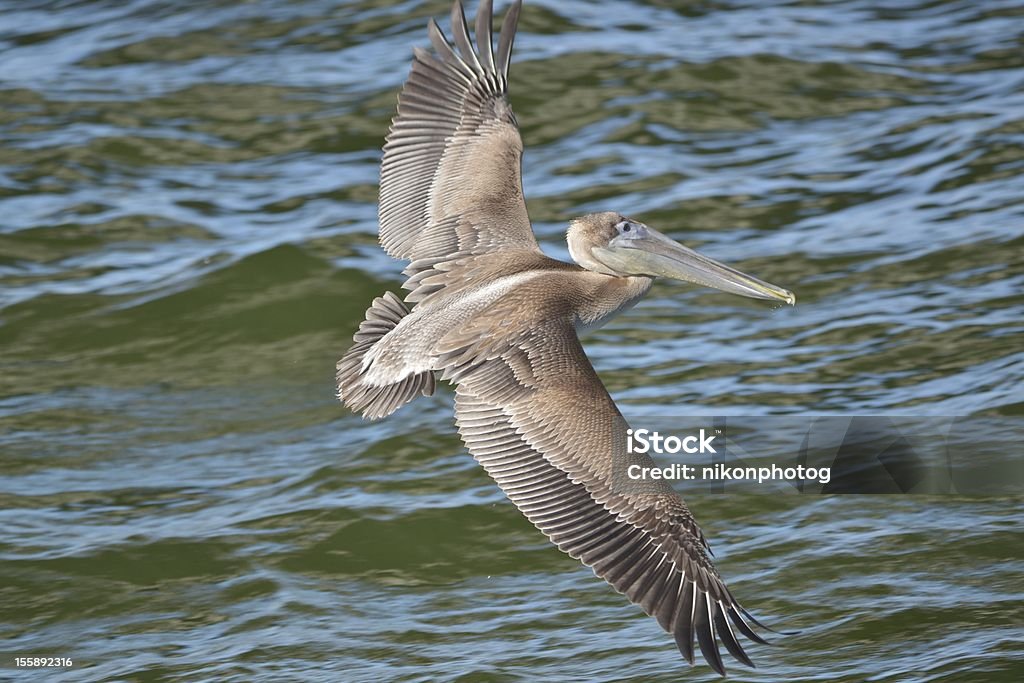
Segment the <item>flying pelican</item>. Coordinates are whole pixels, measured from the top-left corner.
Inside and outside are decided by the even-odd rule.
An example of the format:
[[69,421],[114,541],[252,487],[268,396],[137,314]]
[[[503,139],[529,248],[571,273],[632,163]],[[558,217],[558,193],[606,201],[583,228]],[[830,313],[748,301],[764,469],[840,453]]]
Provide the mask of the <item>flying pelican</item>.
[[351,409],[372,420],[387,416],[419,394],[432,395],[437,377],[455,384],[455,419],[464,445],[525,516],[559,548],[580,561],[659,622],[691,665],[694,660],[694,637],[709,666],[724,675],[718,639],[738,661],[753,667],[736,634],[765,643],[748,622],[761,626],[733,597],[710,559],[708,542],[682,499],[662,480],[631,487],[620,484],[626,463],[654,464],[646,455],[626,454],[626,424],[583,350],[577,332],[598,326],[636,303],[649,290],[655,277],[668,277],[755,298],[794,303],[795,295],[695,252],[642,223],[612,211],[572,219],[566,235],[573,265],[544,256],[533,234],[521,186],[522,142],[508,97],[508,71],[522,0],[509,8],[500,31],[497,54],[492,51],[492,0],[482,0],[476,17],[474,50],[460,0],[455,1],[451,17],[454,46],[431,19],[428,32],[435,53],[418,48],[384,147],[379,196],[379,240],[389,256],[408,261],[405,302],[391,291],[374,300],[337,369],[338,397]]

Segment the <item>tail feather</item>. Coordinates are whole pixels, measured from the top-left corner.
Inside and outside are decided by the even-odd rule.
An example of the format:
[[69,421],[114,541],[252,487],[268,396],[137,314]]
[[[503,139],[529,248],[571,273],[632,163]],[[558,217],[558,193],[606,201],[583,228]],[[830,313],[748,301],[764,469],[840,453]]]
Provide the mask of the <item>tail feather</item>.
[[434,373],[429,371],[411,375],[395,383],[382,385],[368,384],[363,380],[368,367],[364,367],[364,358],[379,340],[395,328],[402,318],[409,314],[409,310],[396,294],[388,292],[374,300],[354,337],[354,344],[337,364],[337,383],[338,397],[347,407],[369,419],[379,419],[390,414],[419,394],[426,396],[432,395],[435,387]]

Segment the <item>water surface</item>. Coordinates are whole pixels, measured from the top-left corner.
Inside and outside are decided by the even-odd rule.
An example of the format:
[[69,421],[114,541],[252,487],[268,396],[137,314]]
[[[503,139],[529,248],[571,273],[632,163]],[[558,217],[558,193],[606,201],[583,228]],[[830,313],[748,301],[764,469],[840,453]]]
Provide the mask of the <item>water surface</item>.
[[[689,671],[657,624],[542,539],[459,446],[447,389],[373,425],[348,414],[333,399],[333,368],[372,297],[401,284],[400,267],[376,246],[376,189],[381,146],[414,45],[426,45],[426,18],[448,16],[447,1],[25,1],[0,7],[0,651],[73,657],[70,670],[2,670],[14,680],[635,681],[718,680],[705,665]],[[658,283],[646,301],[584,342],[607,386],[628,415],[967,415],[1012,420],[1024,417],[1024,12],[1017,1],[706,2],[526,0],[511,76],[512,98],[527,149],[523,170],[529,209],[544,250],[563,259],[566,220],[592,210],[617,209],[798,294],[799,306],[782,309],[672,283]],[[739,681],[1019,681],[1024,670],[1024,548],[1020,496],[780,496],[694,493],[687,496],[737,597],[772,625],[802,632],[750,650],[759,669],[731,668]]]

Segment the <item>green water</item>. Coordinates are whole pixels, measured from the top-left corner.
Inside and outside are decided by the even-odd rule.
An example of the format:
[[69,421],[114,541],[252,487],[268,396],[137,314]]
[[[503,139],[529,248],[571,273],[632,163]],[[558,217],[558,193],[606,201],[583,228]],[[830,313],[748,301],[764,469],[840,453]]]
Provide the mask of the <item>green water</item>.
[[[0,1],[0,681],[718,681],[705,664],[689,670],[658,625],[552,546],[522,518],[459,445],[447,388],[380,423],[363,423],[334,401],[333,372],[371,298],[401,283],[400,269],[376,244],[376,187],[381,146],[414,45],[426,45],[426,18],[448,16],[448,2]],[[617,209],[798,294],[798,307],[781,309],[671,283],[657,283],[645,302],[584,341],[597,369],[626,415],[962,414],[1018,421],[1024,414],[1024,13],[1018,2],[562,2],[526,0],[510,85],[525,144],[524,181],[531,217],[546,252],[568,259],[562,235],[569,217],[594,210]],[[801,632],[749,650],[759,669],[730,668],[737,681],[1020,681],[1024,672],[1024,550],[1020,496],[783,496],[694,492],[687,497],[737,598],[771,626]],[[71,657],[71,668],[19,670],[12,661],[21,654]],[[1020,462],[1020,443],[1007,443],[1007,460]]]

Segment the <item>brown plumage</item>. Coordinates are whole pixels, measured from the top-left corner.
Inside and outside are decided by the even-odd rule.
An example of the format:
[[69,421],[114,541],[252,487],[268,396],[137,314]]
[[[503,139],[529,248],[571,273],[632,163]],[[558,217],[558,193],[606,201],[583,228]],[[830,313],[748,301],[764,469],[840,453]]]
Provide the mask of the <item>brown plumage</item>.
[[737,636],[765,642],[748,624],[754,619],[735,601],[709,558],[707,541],[682,499],[664,482],[628,483],[623,475],[628,464],[654,465],[646,455],[626,454],[626,423],[589,362],[576,331],[598,326],[646,294],[655,275],[682,279],[748,296],[794,303],[793,294],[693,252],[643,224],[610,211],[573,220],[567,236],[574,265],[550,259],[541,252],[533,234],[521,188],[522,143],[508,97],[508,68],[521,2],[513,3],[502,24],[497,55],[492,52],[491,1],[482,0],[476,22],[477,49],[473,48],[461,3],[456,0],[452,13],[453,47],[432,20],[428,29],[435,54],[418,49],[384,148],[380,193],[380,242],[389,255],[408,260],[405,303],[391,292],[375,299],[337,371],[339,398],[353,410],[374,419],[388,415],[419,394],[431,395],[437,376],[456,385],[455,413],[459,432],[468,449],[528,519],[565,552],[583,562],[671,633],[687,662],[694,663],[694,639],[713,670],[725,673],[717,641],[737,660],[752,666]]

